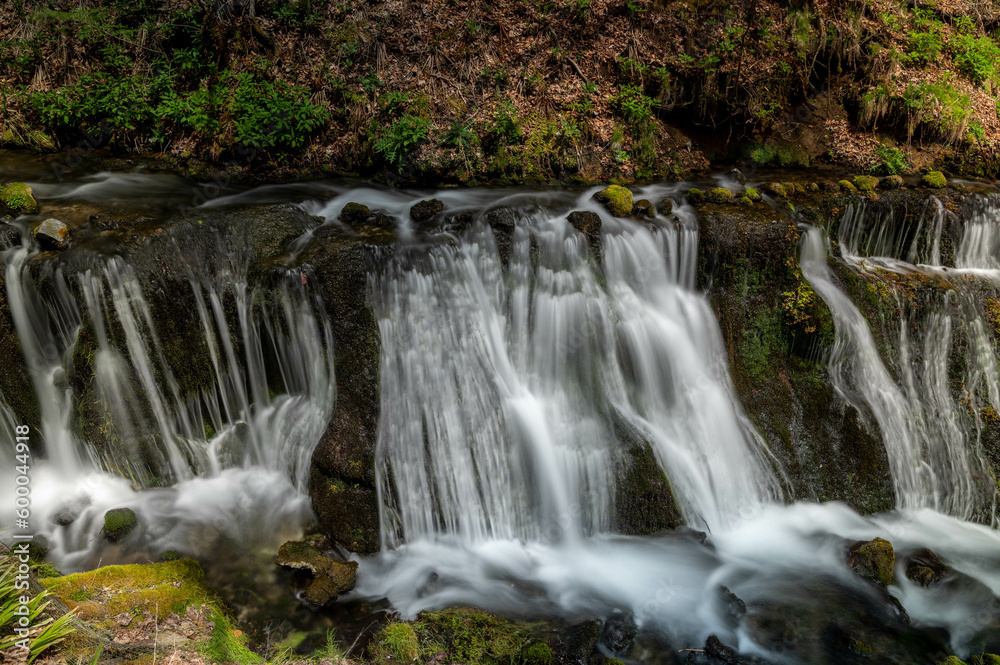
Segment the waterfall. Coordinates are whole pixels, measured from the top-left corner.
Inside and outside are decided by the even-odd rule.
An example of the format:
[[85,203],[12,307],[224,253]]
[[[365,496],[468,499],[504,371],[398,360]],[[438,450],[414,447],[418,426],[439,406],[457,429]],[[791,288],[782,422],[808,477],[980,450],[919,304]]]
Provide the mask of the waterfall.
[[[90,565],[103,512],[112,507],[131,506],[139,516],[150,549],[175,549],[192,554],[212,545],[197,534],[209,523],[216,532],[243,542],[270,538],[309,516],[306,484],[312,451],[327,426],[335,398],[331,325],[296,272],[269,289],[251,287],[244,273],[226,274],[221,279],[191,271],[186,291],[182,280],[174,297],[187,300],[211,362],[197,369],[203,385],[194,392],[181,386],[175,364],[193,361],[165,351],[163,339],[178,332],[161,327],[170,317],[155,317],[137,272],[120,258],[111,258],[71,278],[57,270],[40,286],[26,262],[37,252],[20,246],[5,252],[7,297],[39,404],[44,460],[38,463],[33,491],[36,520],[67,568]],[[83,388],[66,379],[81,363],[93,366],[92,383]],[[73,522],[64,528],[45,520],[70,515]],[[77,426],[77,419],[88,421],[86,430]]]
[[1000,197],[974,197],[971,204],[971,213],[965,224],[964,231],[956,253],[955,262],[956,268],[970,270],[984,270],[995,271],[1000,270]]
[[623,463],[627,447],[623,431],[650,443],[688,523],[716,529],[782,494],[761,443],[733,397],[720,332],[704,297],[692,291],[698,234],[690,228],[645,227],[631,222],[603,234],[603,271],[590,260],[587,240],[562,217],[536,211],[521,214],[514,227],[506,276],[491,228],[479,222],[453,246],[436,247],[419,260],[398,259],[377,282],[375,303],[382,340],[381,417],[377,452],[383,544],[388,547],[449,534],[474,542],[488,538],[537,540],[557,525],[560,539],[610,530],[616,490],[615,469]]
[[[831,376],[838,391],[847,398],[858,393],[876,418],[887,453],[898,506],[903,509],[930,508],[966,519],[993,509],[993,493],[985,482],[990,477],[977,445],[978,438],[962,415],[964,408],[952,394],[949,367],[956,321],[946,308],[933,311],[923,317],[924,335],[911,341],[909,317],[901,314],[898,337],[899,382],[886,368],[864,315],[835,282],[827,261],[827,250],[823,230],[813,227],[804,232],[799,263],[805,276],[830,309],[838,333],[830,359]],[[996,367],[982,321],[966,309],[958,308],[972,318],[961,321],[975,348],[964,368],[967,386],[973,390],[985,384],[988,395],[997,395]],[[864,209],[847,210],[840,230],[853,238]],[[841,246],[846,259],[860,266],[866,259],[855,253],[857,246],[843,240]],[[884,265],[890,263],[892,256],[875,258]],[[904,263],[894,262],[895,270],[905,270]],[[935,209],[934,217],[940,217],[941,209]],[[887,237],[880,230],[875,237]]]

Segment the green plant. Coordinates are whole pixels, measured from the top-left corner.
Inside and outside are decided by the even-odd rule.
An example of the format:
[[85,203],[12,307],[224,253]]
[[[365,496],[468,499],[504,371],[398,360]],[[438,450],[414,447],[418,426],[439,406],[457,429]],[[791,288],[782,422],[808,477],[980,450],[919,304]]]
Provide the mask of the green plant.
[[329,629],[326,634],[326,643],[312,654],[312,658],[321,660],[330,659],[335,662],[339,662],[347,657],[348,651],[336,637],[336,633],[333,629]]
[[589,17],[590,13],[591,0],[574,0],[575,10],[578,16],[585,19],[585,18]]
[[465,149],[471,147],[476,139],[475,133],[472,129],[471,123],[467,124],[455,120],[444,135],[441,144],[442,146],[457,149]]
[[251,72],[245,71],[229,77],[236,83],[229,100],[229,110],[232,115],[235,139],[238,144],[264,150],[275,149],[279,151],[302,146],[310,134],[329,121],[329,114],[325,108],[309,102],[307,89],[279,80],[266,80]]
[[229,618],[221,611],[215,610],[208,615],[214,626],[209,639],[202,648],[203,654],[217,662],[228,662],[240,665],[254,665],[264,662],[261,657],[248,649],[246,636],[235,629]]
[[644,94],[643,90],[638,85],[627,84],[620,87],[619,92],[612,97],[612,102],[623,117],[628,121],[634,124],[646,121],[650,118],[653,100]]
[[937,60],[942,52],[943,40],[941,34],[935,30],[926,32],[918,32],[912,31],[907,33],[907,53],[903,56],[906,61],[917,64],[928,64]]
[[417,636],[413,628],[410,624],[398,622],[392,622],[383,627],[376,636],[374,650],[376,656],[380,658],[390,657],[402,662],[413,662],[419,657],[419,646]]
[[[31,628],[28,639],[29,652],[28,663],[32,662],[45,651],[60,643],[75,632],[73,612],[69,612],[54,619],[50,616],[42,618],[45,611],[49,606],[51,594],[47,591],[29,594],[19,587],[15,573],[17,564],[11,563],[0,574],[0,651],[14,645],[23,638],[14,633],[14,627],[23,616],[15,613],[26,606],[28,614],[24,617]],[[28,603],[24,606],[20,601],[23,595],[29,595]]]
[[954,62],[973,82],[981,85],[988,82],[996,83],[998,77],[997,64],[1000,60],[1000,46],[992,39],[985,35],[977,37],[965,34],[959,34],[952,39],[949,46],[954,55]]
[[375,150],[401,172],[405,160],[417,145],[426,139],[429,133],[430,121],[410,114],[406,114],[394,122],[390,126],[375,143]]
[[900,149],[889,146],[879,145],[875,147],[875,152],[880,162],[871,169],[887,175],[897,175],[909,171],[911,167],[905,155]]
[[516,108],[509,100],[504,100],[494,111],[491,116],[492,124],[488,131],[499,143],[508,145],[520,143],[524,137],[521,128],[521,121]]

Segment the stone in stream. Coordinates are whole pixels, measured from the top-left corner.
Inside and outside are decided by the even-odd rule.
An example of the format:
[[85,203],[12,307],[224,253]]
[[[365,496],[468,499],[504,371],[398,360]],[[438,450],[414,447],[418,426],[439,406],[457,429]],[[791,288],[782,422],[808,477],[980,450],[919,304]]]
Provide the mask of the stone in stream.
[[895,554],[891,543],[881,538],[875,539],[854,544],[850,549],[850,566],[853,571],[863,578],[882,586],[887,586],[893,583],[894,577]]
[[624,187],[617,185],[610,185],[610,186],[594,194],[593,198],[600,203],[613,215],[619,217],[627,217],[632,214],[633,206],[633,196],[632,192]]
[[906,577],[915,583],[925,588],[931,587],[941,581],[948,574],[948,569],[935,553],[928,549],[920,549],[909,556],[905,571]]
[[326,556],[306,541],[288,541],[281,546],[275,559],[275,563],[283,567],[303,572],[303,598],[309,605],[324,606],[336,600],[340,594],[353,589],[356,581],[357,561],[342,562]]
[[42,248],[48,250],[63,250],[69,247],[69,237],[70,233],[69,228],[65,223],[53,218],[50,218],[43,221],[39,226],[34,229],[33,234],[36,239]]
[[707,656],[728,665],[732,665],[738,662],[737,654],[736,650],[722,643],[720,639],[715,635],[711,635],[707,638],[704,651]]
[[605,620],[600,636],[600,644],[614,655],[621,657],[627,656],[631,650],[638,634],[638,627],[632,614],[617,611]]
[[602,224],[600,216],[596,213],[588,211],[575,211],[568,214],[567,220],[572,226],[589,238],[599,237]]
[[125,538],[136,526],[137,520],[135,512],[129,508],[115,508],[106,512],[104,516],[104,524],[102,532],[106,539],[111,542],[118,542]]
[[433,218],[444,210],[444,203],[437,199],[422,200],[410,208],[410,219],[419,227],[425,227]]
[[652,204],[648,199],[641,199],[634,204],[632,211],[632,216],[639,218],[655,218],[656,214],[656,210]]
[[365,205],[353,202],[349,202],[343,208],[338,218],[341,222],[351,227],[354,227],[363,223],[371,217],[371,210]]
[[672,213],[674,205],[672,199],[664,196],[656,205],[656,211],[663,215],[668,215]]

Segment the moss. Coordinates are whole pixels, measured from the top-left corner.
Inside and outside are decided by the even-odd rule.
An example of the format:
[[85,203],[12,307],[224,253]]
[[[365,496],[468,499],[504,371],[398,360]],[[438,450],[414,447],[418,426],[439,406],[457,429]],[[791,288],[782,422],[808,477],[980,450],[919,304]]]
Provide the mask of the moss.
[[21,183],[11,183],[0,189],[0,204],[16,214],[37,214],[39,210],[38,204],[34,198],[32,190],[28,185]]
[[159,558],[162,561],[174,561],[182,558],[180,554],[176,551],[172,550],[168,550],[160,553]]
[[937,665],[965,665],[964,661],[954,655],[952,655],[940,661],[938,661]]
[[434,612],[422,613],[412,625],[419,637],[421,655],[428,658],[441,651],[447,652],[451,661],[471,665],[512,665],[520,660],[522,652],[528,645],[528,640],[517,625],[492,615],[472,608],[460,608]]
[[743,193],[744,196],[754,202],[760,201],[762,200],[762,196],[759,191],[755,188],[751,187],[746,187]]
[[982,659],[983,665],[1000,665],[1000,655],[992,654],[983,654]]
[[775,196],[782,198],[789,198],[790,192],[784,183],[773,182],[775,183],[768,183],[763,186],[764,191]]
[[841,180],[837,183],[842,191],[851,192],[857,192],[858,190],[856,186],[847,180]]
[[548,644],[537,642],[530,645],[523,650],[521,654],[521,659],[524,665],[550,665],[553,661],[553,656]]
[[720,204],[731,202],[733,199],[733,192],[727,188],[717,187],[708,191],[705,198],[710,202]]
[[169,613],[183,614],[188,606],[197,604],[216,605],[217,600],[213,592],[204,582],[204,574],[198,563],[188,558],[169,562],[102,567],[95,570],[60,577],[43,579],[40,583],[78,613],[82,620],[110,617],[126,612],[138,611],[164,619]]
[[741,196],[737,202],[741,205],[748,206],[752,206],[755,202],[747,196]]
[[116,508],[106,512],[104,516],[104,523],[103,532],[106,538],[113,542],[118,542],[130,533],[134,528],[136,524],[136,515],[130,508]]
[[814,182],[810,182],[805,185],[806,191],[813,193],[820,191],[820,187],[818,183]]
[[390,658],[403,662],[411,662],[417,660],[420,651],[417,635],[410,623],[394,622],[383,627],[376,635],[371,648],[375,656],[380,659],[386,659]]
[[853,178],[853,184],[857,190],[864,192],[873,192],[879,183],[878,178],[873,176],[860,175]]
[[947,186],[947,180],[941,171],[931,171],[924,175],[921,180],[922,184],[927,187],[940,189]]
[[697,188],[691,188],[686,194],[686,198],[693,203],[698,203],[703,201],[705,197],[704,192]]
[[877,538],[858,545],[852,549],[851,565],[854,570],[863,577],[884,586],[892,584],[894,577],[895,556],[891,543],[881,538]]
[[612,214],[619,217],[627,217],[632,213],[633,207],[633,196],[632,192],[624,187],[617,185],[611,185],[606,188],[598,192],[593,197],[599,202]]
[[855,639],[851,639],[850,644],[851,650],[860,655],[865,656],[872,656],[874,652],[872,647],[868,643]]
[[898,175],[890,175],[881,179],[878,184],[879,188],[885,190],[894,190],[902,188],[904,184],[902,177]]
[[214,662],[225,663],[235,663],[239,665],[251,665],[265,662],[262,658],[248,649],[247,642],[247,636],[235,628],[224,612],[216,611],[209,615],[210,620],[214,623],[211,636],[207,642],[202,648],[202,653]]

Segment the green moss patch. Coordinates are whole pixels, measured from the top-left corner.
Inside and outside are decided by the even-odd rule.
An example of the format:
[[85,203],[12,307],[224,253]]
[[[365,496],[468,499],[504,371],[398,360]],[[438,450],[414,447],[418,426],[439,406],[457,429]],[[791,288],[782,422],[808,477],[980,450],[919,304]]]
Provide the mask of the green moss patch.
[[707,200],[713,203],[721,204],[730,202],[733,198],[733,193],[728,189],[720,187],[710,189],[706,196]]
[[106,512],[104,516],[104,522],[103,533],[111,542],[118,542],[130,533],[135,527],[137,520],[134,511],[128,508],[116,508]]
[[413,627],[409,624],[400,622],[393,622],[383,627],[376,635],[371,648],[373,654],[380,659],[385,659],[389,658],[403,662],[411,662],[417,660],[419,653],[418,637]]
[[930,188],[943,188],[947,186],[947,180],[941,171],[931,171],[924,175],[921,180],[923,185]]
[[216,604],[216,597],[204,581],[204,574],[199,564],[187,558],[163,563],[108,566],[85,572],[60,577],[41,579],[41,583],[72,609],[76,609],[81,620],[110,617],[126,612],[141,612],[155,616],[161,620],[171,613],[182,614],[190,604]]
[[610,186],[596,193],[593,197],[600,203],[612,214],[619,217],[627,217],[632,213],[633,207],[633,193],[624,187],[617,185],[610,185]]
[[851,567],[861,576],[883,586],[892,584],[894,577],[895,556],[892,544],[881,538],[876,538],[870,541],[858,544],[851,551]]
[[[503,619],[475,609],[461,608],[434,612],[422,613],[413,625],[420,642],[420,655],[426,659],[441,651],[448,653],[450,661],[474,665],[511,665],[522,662],[522,652],[526,655],[530,652],[533,657],[544,658],[544,654],[537,647],[532,651],[526,634],[520,627]],[[531,665],[546,665],[539,660]]]
[[0,204],[16,214],[37,214],[39,210],[38,204],[34,198],[32,190],[28,185],[21,183],[11,183],[0,189]]

